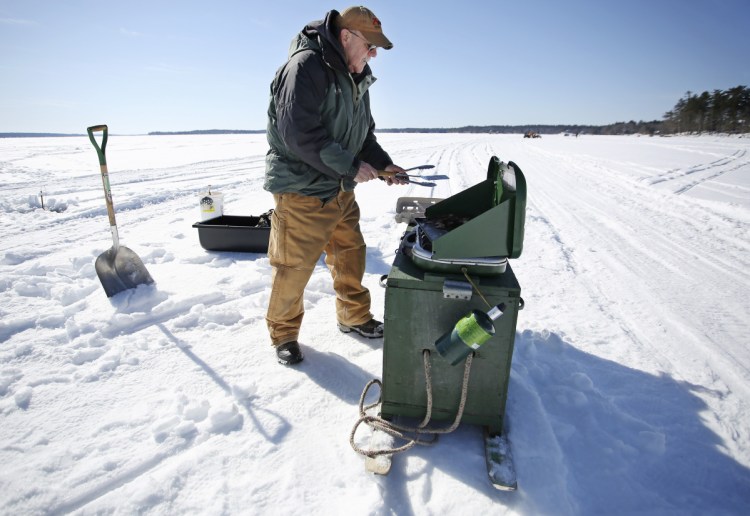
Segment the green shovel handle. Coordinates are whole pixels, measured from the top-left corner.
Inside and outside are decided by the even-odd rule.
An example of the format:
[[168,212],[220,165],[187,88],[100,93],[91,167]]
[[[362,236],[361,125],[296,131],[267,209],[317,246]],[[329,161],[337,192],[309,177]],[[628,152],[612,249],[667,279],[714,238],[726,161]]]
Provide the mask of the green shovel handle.
[[[96,150],[99,160],[101,166],[106,166],[105,150],[108,138],[108,129],[107,125],[95,125],[87,128],[88,135],[92,143]],[[101,146],[98,144],[94,136],[94,132],[99,132],[103,132]]]
[[[106,203],[110,225],[113,237],[115,252],[119,246],[119,239],[116,224],[114,209],[109,181],[108,168],[106,163],[105,152],[108,136],[108,129],[107,125],[95,125],[87,128],[88,135],[92,143],[96,150],[99,160]],[[103,132],[101,147],[97,142],[94,136],[94,132]]]

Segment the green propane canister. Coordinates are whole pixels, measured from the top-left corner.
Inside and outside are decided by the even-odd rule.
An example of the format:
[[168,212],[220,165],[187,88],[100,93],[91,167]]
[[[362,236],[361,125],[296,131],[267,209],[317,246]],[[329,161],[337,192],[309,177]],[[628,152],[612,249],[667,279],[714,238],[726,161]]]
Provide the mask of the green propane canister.
[[440,337],[435,343],[435,347],[441,356],[450,362],[454,366],[466,358],[469,354],[477,349],[495,334],[494,320],[498,319],[506,308],[504,302],[490,309],[487,313],[480,310],[474,310],[458,321],[454,328]]

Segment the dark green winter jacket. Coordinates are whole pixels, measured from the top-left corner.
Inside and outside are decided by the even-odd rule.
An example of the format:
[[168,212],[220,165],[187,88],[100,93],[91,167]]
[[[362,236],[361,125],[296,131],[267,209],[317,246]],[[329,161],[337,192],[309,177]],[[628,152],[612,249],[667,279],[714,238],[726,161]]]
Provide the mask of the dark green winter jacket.
[[270,147],[266,157],[266,176],[264,188],[272,193],[293,192],[326,200],[336,196],[341,189],[349,191],[355,187],[354,178],[362,160],[380,170],[393,162],[378,143],[374,134],[375,125],[370,110],[368,89],[375,80],[368,65],[356,77],[349,73],[343,50],[338,40],[334,20],[340,15],[335,10],[329,12],[324,20],[311,23],[302,30],[292,42],[287,63],[278,70],[272,83],[268,115],[267,137]]

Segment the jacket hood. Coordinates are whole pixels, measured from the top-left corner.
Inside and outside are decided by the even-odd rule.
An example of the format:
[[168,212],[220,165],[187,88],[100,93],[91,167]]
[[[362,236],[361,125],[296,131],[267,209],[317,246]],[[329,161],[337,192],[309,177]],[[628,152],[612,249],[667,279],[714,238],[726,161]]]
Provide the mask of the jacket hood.
[[[301,32],[293,39],[289,52],[289,57],[300,51],[310,49],[321,53],[325,62],[332,68],[345,73],[349,73],[344,50],[339,41],[338,37],[339,31],[336,27],[335,21],[340,15],[338,11],[332,10],[326,14],[324,19],[311,22],[303,28]],[[371,74],[371,68],[367,64],[359,77]]]

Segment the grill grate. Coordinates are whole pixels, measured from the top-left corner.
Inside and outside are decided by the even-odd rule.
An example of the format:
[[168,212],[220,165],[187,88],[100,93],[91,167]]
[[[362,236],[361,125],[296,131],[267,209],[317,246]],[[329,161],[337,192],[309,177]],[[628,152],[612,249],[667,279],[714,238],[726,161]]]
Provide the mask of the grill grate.
[[451,231],[459,227],[470,220],[471,217],[448,214],[429,219],[421,218],[416,219],[418,240],[423,249],[428,251],[432,251],[432,243]]

